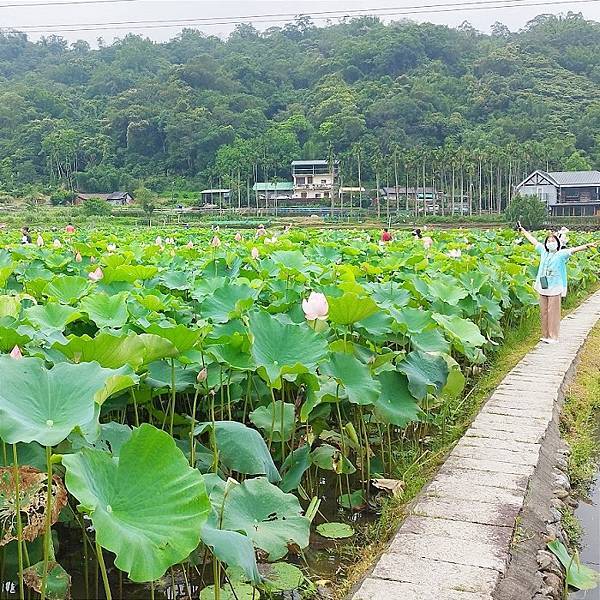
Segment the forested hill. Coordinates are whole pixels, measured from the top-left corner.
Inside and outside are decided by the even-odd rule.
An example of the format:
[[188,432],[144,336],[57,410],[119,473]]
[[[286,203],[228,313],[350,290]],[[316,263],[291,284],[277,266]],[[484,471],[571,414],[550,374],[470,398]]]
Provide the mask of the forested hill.
[[520,157],[527,164],[558,167],[600,166],[600,24],[570,13],[567,17],[540,16],[517,34],[498,24],[488,36],[466,25],[459,28],[405,22],[386,25],[373,18],[361,18],[319,29],[306,20],[260,33],[250,26],[240,26],[226,41],[188,29],[166,44],[131,35],[93,50],[84,41],[71,44],[54,36],[33,44],[23,33],[0,34],[0,190],[14,190],[30,184],[57,182],[89,191],[108,191],[132,187],[141,180],[153,188],[170,186],[173,180],[198,185],[225,181],[230,174],[268,173],[286,177],[291,159],[336,156],[348,164],[360,153],[366,178],[372,176],[376,163],[395,155],[401,166],[425,154],[439,160],[472,160],[476,157]]

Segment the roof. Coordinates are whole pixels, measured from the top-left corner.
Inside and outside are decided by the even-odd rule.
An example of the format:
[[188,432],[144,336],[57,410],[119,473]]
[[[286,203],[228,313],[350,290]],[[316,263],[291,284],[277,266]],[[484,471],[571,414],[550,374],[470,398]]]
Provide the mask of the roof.
[[363,187],[340,187],[339,190],[340,192],[345,193],[360,192],[364,192],[367,190]]
[[128,192],[113,192],[107,196],[107,200],[120,200],[125,198],[130,195],[129,194]]
[[78,193],[76,197],[86,200],[93,198],[98,199],[108,200],[110,194],[102,193]]
[[600,171],[594,171],[570,171],[548,172],[547,174],[560,186],[596,185],[600,186]]
[[[413,187],[408,187],[408,194],[423,193],[423,188],[421,187],[415,188]],[[387,195],[396,193],[396,187],[383,187],[382,190]],[[401,196],[401,194],[406,194],[407,190],[405,186],[400,185],[398,188],[398,192]],[[435,189],[432,187],[425,187],[425,193],[433,193]],[[441,190],[435,190],[438,193],[442,193]]]
[[294,187],[293,182],[284,181],[286,182],[265,183],[263,182],[258,182],[254,184],[253,189],[255,191],[292,191]]
[[230,189],[208,189],[200,191],[200,194],[215,194],[219,193],[223,194],[230,193]]
[[292,161],[292,166],[311,165],[328,165],[330,161],[324,160],[300,160],[298,161]]

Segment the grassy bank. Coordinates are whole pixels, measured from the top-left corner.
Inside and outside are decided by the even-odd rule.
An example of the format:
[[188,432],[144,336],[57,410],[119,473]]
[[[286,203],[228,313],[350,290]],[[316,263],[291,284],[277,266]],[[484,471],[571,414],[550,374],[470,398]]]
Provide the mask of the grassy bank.
[[[590,334],[582,350],[576,376],[567,391],[561,419],[561,434],[571,448],[569,463],[569,473],[573,490],[576,497],[586,497],[596,475],[600,458],[600,442],[598,434],[598,417],[600,413],[600,325],[597,325]],[[563,524],[571,542],[577,546],[581,535],[580,525],[571,510],[563,512]]]
[[[486,400],[509,372],[538,343],[540,334],[540,318],[536,308],[532,308],[530,315],[507,330],[504,342],[484,366],[481,374],[473,380],[462,397],[452,402],[449,408],[450,421],[444,436],[438,434],[432,441],[430,447],[424,454],[410,453],[396,464],[396,476],[405,482],[404,492],[401,497],[390,499],[383,507],[381,517],[363,529],[357,537],[355,545],[344,548],[344,563],[352,566],[343,573],[344,578],[336,589],[336,599],[345,598],[351,588],[361,580],[387,545],[406,515],[410,503],[433,477],[454,445],[464,434]],[[596,356],[590,359],[589,368],[581,379],[590,382],[586,390],[588,401],[591,405],[594,392],[596,410],[600,404],[600,327],[596,327],[586,346],[586,352],[591,355],[595,347]],[[573,404],[574,416],[578,421],[573,423],[575,430],[580,431],[579,418],[587,424],[578,449],[573,448],[572,460],[577,462],[579,471],[593,474],[595,465],[588,435],[594,433],[591,424],[593,418],[589,417],[589,422],[577,414],[577,407]],[[574,309],[591,293],[599,289],[600,285],[596,284],[588,288],[570,294],[563,306],[563,315]],[[595,388],[590,384],[594,379],[595,368]]]

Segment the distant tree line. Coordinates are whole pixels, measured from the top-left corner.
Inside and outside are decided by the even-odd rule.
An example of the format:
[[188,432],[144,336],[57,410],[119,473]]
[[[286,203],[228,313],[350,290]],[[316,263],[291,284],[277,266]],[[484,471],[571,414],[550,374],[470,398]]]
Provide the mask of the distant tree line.
[[23,32],[0,33],[0,192],[12,193],[37,188],[103,192],[138,188],[141,182],[154,192],[228,186],[233,189],[232,202],[246,200],[253,182],[289,180],[291,160],[321,158],[339,161],[343,185],[429,187],[446,191],[445,202],[469,197],[472,211],[496,211],[510,202],[512,186],[536,167],[552,170],[597,168],[600,163],[600,100],[596,98],[600,75],[600,24],[572,13],[563,16],[541,15],[515,34],[499,23],[486,35],[465,24],[459,28],[407,22],[384,24],[375,18],[362,17],[319,28],[305,18],[261,33],[249,25],[239,26],[225,41],[188,28],[166,44],[132,35],[94,50],[83,40],[72,44],[54,35],[32,43]]

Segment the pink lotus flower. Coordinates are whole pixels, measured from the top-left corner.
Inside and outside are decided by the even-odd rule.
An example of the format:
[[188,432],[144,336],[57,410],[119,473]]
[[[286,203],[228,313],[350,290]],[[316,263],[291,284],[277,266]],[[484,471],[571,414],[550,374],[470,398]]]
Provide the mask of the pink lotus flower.
[[432,238],[427,236],[427,237],[422,238],[423,245],[426,250],[430,249],[432,247],[433,243],[433,242]]
[[194,247],[194,245],[192,241],[189,241],[186,246],[186,248],[191,249],[195,248]]
[[308,298],[302,301],[302,308],[305,314],[306,319],[310,321],[319,320],[325,320],[327,319],[329,307],[328,302],[324,294],[316,292],[311,292]]
[[217,248],[220,247],[221,243],[221,241],[219,237],[215,235],[212,239],[211,241],[211,245],[213,248]]
[[54,239],[53,243],[53,247],[56,248],[60,248],[62,245],[59,239]]
[[242,241],[242,236],[238,231],[234,237],[235,241],[238,242]]
[[206,367],[204,367],[204,368],[200,370],[198,374],[196,379],[198,383],[202,383],[206,380],[208,375]]
[[44,245],[44,241],[41,235],[39,233],[37,237],[36,243],[38,247],[42,247]]
[[75,260],[77,263],[81,263],[82,261],[82,256],[80,252],[77,252],[75,256]]
[[23,358],[23,356],[20,349],[18,345],[17,346],[16,344],[10,353],[11,358],[15,359],[19,359]]
[[251,257],[256,260],[259,258],[259,250],[255,247],[254,246],[251,250]]
[[460,249],[453,249],[448,252],[448,256],[452,258],[460,258],[462,253]]
[[104,276],[102,269],[98,266],[95,271],[89,273],[88,276],[90,280],[96,282],[102,279]]

